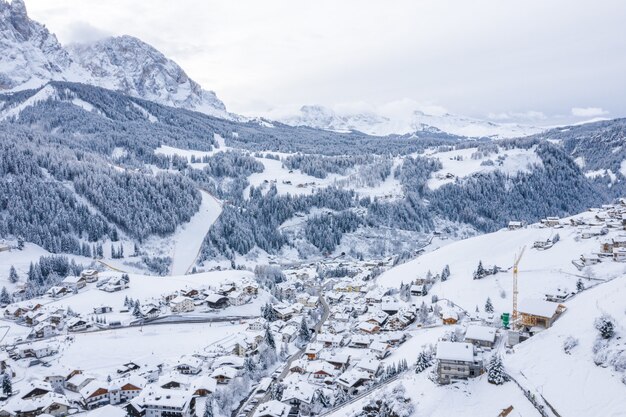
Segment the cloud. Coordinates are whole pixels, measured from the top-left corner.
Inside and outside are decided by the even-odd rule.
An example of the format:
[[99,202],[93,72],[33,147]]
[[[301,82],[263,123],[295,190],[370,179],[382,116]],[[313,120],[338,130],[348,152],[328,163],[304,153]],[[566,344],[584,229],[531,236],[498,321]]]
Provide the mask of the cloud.
[[68,24],[63,30],[63,38],[68,40],[68,43],[92,43],[111,36],[111,33],[102,29],[96,27],[84,21],[76,21]]
[[543,121],[547,119],[547,116],[543,112],[534,110],[529,110],[524,112],[511,112],[489,113],[487,114],[487,118],[491,120],[504,122],[509,121],[515,121],[532,122]]
[[572,115],[578,117],[596,117],[600,116],[607,115],[609,112],[599,107],[575,107],[571,109]]

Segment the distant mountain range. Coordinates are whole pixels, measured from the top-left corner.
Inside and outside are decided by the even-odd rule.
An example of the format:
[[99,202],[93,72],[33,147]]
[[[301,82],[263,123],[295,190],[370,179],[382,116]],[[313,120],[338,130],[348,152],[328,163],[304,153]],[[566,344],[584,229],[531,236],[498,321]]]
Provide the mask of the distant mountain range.
[[443,132],[459,136],[472,137],[506,138],[527,136],[544,131],[544,128],[513,123],[496,123],[447,113],[439,114],[430,114],[417,110],[413,111],[408,117],[394,116],[384,116],[374,112],[350,113],[338,113],[329,108],[317,105],[307,105],[302,107],[297,114],[284,117],[279,119],[284,123],[294,126],[306,126],[329,130],[342,131],[350,131],[355,130],[372,135],[383,136],[394,134],[404,134],[424,132]]

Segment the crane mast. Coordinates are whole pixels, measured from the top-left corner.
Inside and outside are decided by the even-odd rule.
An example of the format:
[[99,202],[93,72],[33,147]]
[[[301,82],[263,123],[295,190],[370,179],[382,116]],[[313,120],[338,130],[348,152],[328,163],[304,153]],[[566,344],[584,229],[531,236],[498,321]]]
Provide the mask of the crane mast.
[[526,246],[524,246],[514,260],[513,269],[513,304],[512,317],[511,324],[516,327],[519,316],[518,307],[518,266],[521,259],[524,253]]

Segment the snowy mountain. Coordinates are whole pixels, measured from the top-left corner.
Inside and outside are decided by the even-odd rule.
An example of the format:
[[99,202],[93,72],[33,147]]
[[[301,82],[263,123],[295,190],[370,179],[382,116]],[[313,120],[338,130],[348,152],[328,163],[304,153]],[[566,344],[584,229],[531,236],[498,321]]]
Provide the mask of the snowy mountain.
[[509,138],[526,136],[538,133],[544,130],[538,127],[521,125],[514,123],[496,123],[447,113],[431,114],[416,109],[407,115],[383,115],[372,111],[368,112],[340,113],[326,107],[318,105],[307,105],[300,108],[298,114],[281,117],[281,121],[291,126],[307,126],[321,129],[339,131],[348,131],[355,130],[377,136],[384,136],[392,134],[405,134],[419,132],[443,132],[460,136],[471,137]]
[[59,43],[55,35],[39,23],[29,18],[23,0],[15,0],[10,3],[0,0],[0,90],[18,91],[38,87],[52,80],[79,82],[120,91],[129,95],[166,105],[199,111],[214,116],[230,118],[224,105],[213,92],[204,90],[198,83],[190,79],[180,66],[151,46],[138,39],[128,36],[108,38],[92,44],[73,45],[66,48]]

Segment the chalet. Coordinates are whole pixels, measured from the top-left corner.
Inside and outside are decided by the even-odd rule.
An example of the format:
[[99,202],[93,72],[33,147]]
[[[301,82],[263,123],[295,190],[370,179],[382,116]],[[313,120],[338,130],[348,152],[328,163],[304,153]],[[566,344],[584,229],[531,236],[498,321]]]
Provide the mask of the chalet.
[[382,363],[380,360],[370,357],[365,357],[358,362],[355,367],[357,369],[369,373],[371,377],[377,375],[379,371],[382,367]]
[[38,323],[33,329],[29,337],[39,339],[48,338],[56,334],[56,329],[52,324],[48,323]]
[[310,407],[314,400],[317,387],[306,382],[302,382],[300,383],[292,383],[287,385],[284,390],[282,395],[281,402],[291,407],[290,415],[310,415]]
[[347,369],[350,363],[350,355],[341,353],[333,352],[325,352],[321,356],[322,359],[334,367],[335,370],[343,371]]
[[319,380],[324,380],[327,378],[333,378],[336,374],[336,369],[333,365],[323,361],[314,361],[307,366],[307,372],[309,372],[314,379]]
[[6,319],[13,320],[18,320],[21,316],[27,312],[28,311],[19,306],[10,304],[5,308],[4,312],[4,316]]
[[69,294],[72,292],[68,287],[64,286],[54,286],[52,287],[46,291],[46,295],[51,298],[60,298]]
[[258,288],[259,288],[257,283],[249,282],[246,283],[241,286],[241,290],[242,292],[248,295],[255,296],[258,294]]
[[613,249],[613,260],[617,262],[626,262],[626,248],[620,247],[618,247]]
[[32,417],[42,415],[50,415],[56,417],[67,416],[70,405],[68,399],[64,396],[60,394],[50,392],[40,397],[34,398],[30,400],[23,400],[12,402],[2,407],[0,414],[1,416]]
[[282,341],[287,343],[291,342],[295,340],[298,334],[299,328],[294,324],[289,324],[282,328],[280,331]]
[[452,325],[457,323],[459,319],[458,315],[454,310],[450,309],[445,309],[441,311],[441,316],[443,324],[448,325]]
[[566,308],[564,305],[547,301],[535,299],[526,299],[521,302],[519,308],[518,308],[520,316],[520,324],[532,330],[543,329],[551,327],[554,322]]
[[209,307],[215,309],[222,309],[228,306],[228,299],[227,297],[220,294],[214,293],[207,295],[205,299],[206,302]]
[[74,317],[67,322],[66,327],[70,332],[75,332],[82,331],[86,330],[89,326],[89,323],[85,320],[78,317]]
[[332,305],[340,303],[343,298],[344,297],[342,293],[335,292],[331,292],[326,295],[326,297],[327,301]]
[[190,298],[182,296],[178,296],[173,299],[169,303],[172,313],[183,313],[190,312],[194,311],[195,306],[194,306],[193,302]]
[[469,325],[466,331],[465,336],[465,342],[474,344],[479,346],[491,348],[494,346],[496,337],[496,329],[492,327],[476,325]]
[[184,375],[195,375],[199,373],[202,369],[203,364],[202,360],[196,357],[192,356],[183,356],[179,361],[179,362],[175,367],[177,371]]
[[132,401],[132,405],[139,408],[144,411],[145,417],[159,417],[163,416],[180,417],[192,417],[196,415],[196,399],[191,392],[184,390],[176,391],[153,388],[152,389],[143,391],[136,399]]
[[141,316],[145,319],[152,319],[158,317],[160,314],[160,309],[156,305],[149,303],[140,306],[140,310]]
[[305,351],[305,355],[309,361],[319,359],[320,354],[323,350],[324,349],[323,344],[319,343],[310,343],[307,347]]
[[348,347],[357,348],[362,348],[364,349],[369,347],[372,342],[370,336],[366,335],[353,335],[350,342]]
[[369,348],[374,357],[378,359],[383,359],[389,355],[391,351],[391,345],[387,343],[379,341],[375,341],[370,344]]
[[366,321],[372,324],[379,326],[383,326],[387,320],[389,316],[389,314],[381,310],[379,310],[374,312],[369,315],[367,320]]
[[246,304],[249,300],[249,299],[248,295],[241,291],[234,291],[228,294],[228,301],[230,305],[236,306],[240,306]]
[[67,276],[62,282],[64,286],[65,286],[73,290],[77,290],[81,289],[85,287],[87,282],[85,278],[81,276]]
[[38,342],[34,342],[27,344],[19,346],[19,356],[22,358],[35,358],[40,359],[40,358],[49,356],[55,353],[55,349],[49,344],[44,341],[40,341]]
[[414,312],[409,310],[402,310],[392,316],[391,316],[387,322],[385,327],[390,330],[400,330],[404,329],[408,326],[415,321],[416,316]]
[[124,278],[120,277],[111,277],[108,281],[100,283],[103,285],[98,284],[100,290],[111,293],[114,292],[118,292],[128,288],[129,284]]
[[395,314],[401,309],[402,305],[399,301],[391,297],[383,297],[383,299],[381,303],[381,310],[389,315],[391,315]]
[[85,282],[90,283],[97,282],[99,277],[98,272],[98,271],[91,269],[87,269],[89,270],[84,270],[80,273],[81,277],[85,279]]
[[216,385],[217,381],[213,378],[206,376],[200,376],[193,381],[191,385],[191,389],[194,395],[204,397],[213,394],[217,389]]
[[428,294],[427,288],[426,285],[422,284],[419,285],[415,284],[410,287],[410,292],[412,296],[424,296]]
[[252,417],[288,417],[290,414],[291,407],[288,405],[276,400],[270,400],[259,405]]
[[92,381],[94,380],[94,378],[80,373],[72,376],[66,381],[65,386],[68,390],[78,393]]
[[358,325],[357,329],[363,333],[370,334],[375,334],[380,332],[381,328],[379,325],[366,321],[367,322],[362,322]]
[[140,365],[137,364],[133,362],[129,362],[124,364],[117,369],[117,373],[120,374],[126,374],[132,371],[137,370],[141,368]]
[[200,292],[196,289],[192,289],[185,289],[180,291],[180,295],[181,295],[184,297],[193,298],[198,297],[199,293]]
[[475,347],[470,343],[450,342],[442,341],[437,344],[436,353],[437,364],[436,368],[437,380],[439,384],[448,384],[457,380],[464,380],[481,375],[483,371],[482,359],[478,354]]
[[508,230],[515,230],[520,229],[523,227],[523,223],[520,221],[509,221],[508,226]]
[[82,398],[82,402],[84,407],[88,409],[92,409],[100,407],[110,403],[110,395],[108,387],[108,384],[93,380],[83,388],[79,391]]
[[111,306],[101,306],[97,307],[94,307],[93,310],[94,314],[104,314],[112,312],[113,310]]
[[344,337],[341,335],[325,333],[321,333],[317,335],[317,341],[323,344],[327,348],[336,348],[341,347]]
[[227,296],[232,292],[236,291],[237,289],[236,285],[232,282],[227,282],[229,283],[222,283],[218,289],[217,292],[222,295]]
[[303,374],[306,372],[307,366],[306,362],[302,359],[298,359],[293,361],[289,369],[290,372],[296,373]]
[[337,386],[341,388],[345,391],[351,394],[355,393],[358,388],[370,382],[371,378],[370,373],[358,370],[359,369],[352,369],[339,376],[336,380]]
[[548,217],[544,219],[541,220],[541,222],[544,226],[548,227],[552,227],[559,226],[560,224],[560,219],[561,218],[552,216],[553,217]]
[[258,318],[256,319],[251,321],[248,325],[248,329],[254,331],[261,331],[265,329],[266,324],[266,320],[263,318]]
[[580,231],[580,235],[582,239],[589,239],[598,236],[606,234],[608,232],[606,228],[601,227],[597,226],[599,227],[591,227],[583,229]]
[[30,382],[24,389],[25,394],[20,397],[23,399],[30,399],[39,397],[43,396],[48,393],[53,391],[51,384],[44,382]]
[[211,378],[215,379],[218,384],[228,384],[232,379],[236,377],[238,372],[235,368],[228,366],[221,366],[212,371]]

